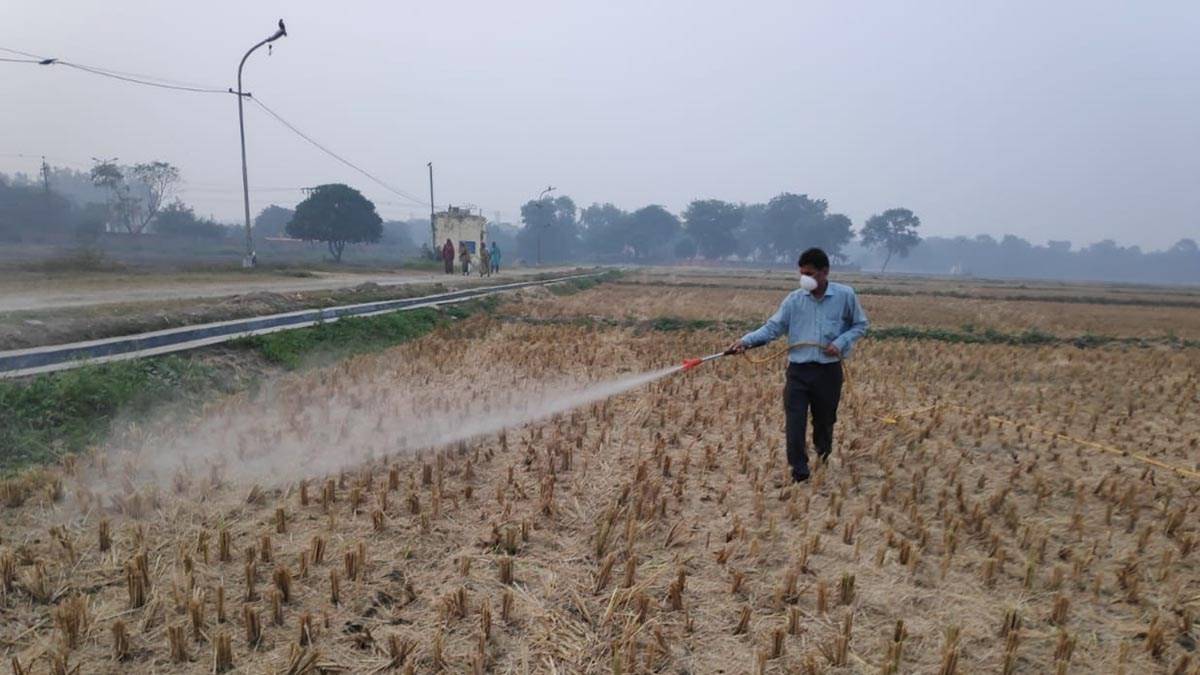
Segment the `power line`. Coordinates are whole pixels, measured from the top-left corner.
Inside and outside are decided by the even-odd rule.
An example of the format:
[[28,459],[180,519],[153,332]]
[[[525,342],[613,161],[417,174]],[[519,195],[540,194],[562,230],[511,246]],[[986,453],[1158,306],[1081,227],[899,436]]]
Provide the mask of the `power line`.
[[12,54],[23,56],[40,61],[45,59],[45,57],[40,56],[26,52],[12,49],[8,48],[0,47],[0,51],[6,52]]
[[56,60],[52,64],[65,66],[93,74],[126,82],[165,89],[185,91],[199,93],[210,93],[228,95],[234,93],[226,89],[221,89],[209,87],[198,87],[170,84],[127,76],[84,65],[66,61]]
[[[219,90],[219,87],[209,85],[163,77],[96,66],[89,65],[87,67],[107,73],[124,76],[130,78],[153,81],[166,84],[171,84],[186,87]],[[222,93],[229,93],[225,89]]]
[[165,89],[178,90],[199,93],[215,93],[228,95],[233,93],[229,90],[216,87],[181,82],[155,76],[121,71],[54,58],[44,57],[23,51],[0,47],[0,51],[27,57],[27,59],[0,58],[0,61],[44,65],[60,65],[79,70],[87,73],[131,83]]
[[[53,58],[49,58],[0,46],[0,51],[25,57],[30,60],[1,58],[2,61],[38,64],[43,65],[61,65],[88,73],[129,83],[165,89],[185,91],[197,93],[229,94],[236,95],[232,90],[169,80],[155,76],[132,73],[82,64]],[[352,169],[389,191],[417,205],[428,206],[429,204],[411,194],[393,186],[333,151],[296,127],[257,98],[247,93],[243,94],[255,103],[278,122],[303,139],[326,154]]]
[[272,117],[296,134],[323,152],[356,171],[391,192],[422,206],[428,206],[428,203],[386,183],[369,172],[337,154],[300,130],[266,105],[256,97],[248,95],[246,96]]

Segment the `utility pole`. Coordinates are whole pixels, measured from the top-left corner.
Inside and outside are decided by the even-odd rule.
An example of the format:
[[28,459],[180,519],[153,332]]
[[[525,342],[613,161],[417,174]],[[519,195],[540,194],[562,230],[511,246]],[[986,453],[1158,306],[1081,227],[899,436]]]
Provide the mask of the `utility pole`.
[[42,156],[41,172],[43,180],[44,196],[47,213],[49,213],[51,206],[51,195],[49,181],[49,167],[44,156]]
[[435,223],[435,205],[434,194],[433,173],[432,162],[428,162],[427,165],[429,169],[430,201],[430,215],[432,250],[438,250],[438,244]]
[[244,122],[243,99],[247,94],[243,91],[242,80],[242,73],[245,62],[253,52],[262,46],[287,35],[284,23],[280,18],[277,31],[269,37],[255,44],[243,57],[238,67],[237,88],[239,127],[241,146],[242,173],[244,196],[245,235],[245,250],[242,267],[247,268],[253,267],[256,262],[254,252],[251,228],[248,183]]
[[[546,215],[547,221],[546,225],[537,226],[536,240],[537,244],[537,264],[539,267],[542,263],[542,234],[543,230],[549,227],[549,222],[550,215]],[[556,189],[552,186],[548,186],[539,194],[537,202],[537,208],[541,209],[546,207],[542,199],[547,195]]]

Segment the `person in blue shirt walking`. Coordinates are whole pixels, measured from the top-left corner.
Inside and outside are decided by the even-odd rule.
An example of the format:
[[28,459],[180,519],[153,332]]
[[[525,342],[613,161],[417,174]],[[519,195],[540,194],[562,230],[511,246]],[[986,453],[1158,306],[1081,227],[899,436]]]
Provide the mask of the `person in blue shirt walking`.
[[492,241],[490,249],[490,260],[491,268],[490,273],[498,274],[500,272],[501,254],[496,242]]
[[827,254],[819,248],[810,248],[802,253],[798,261],[802,288],[792,292],[784,299],[779,308],[761,327],[736,340],[728,350],[732,353],[740,353],[786,335],[790,348],[784,395],[787,456],[794,482],[803,482],[810,478],[806,441],[808,414],[811,408],[813,424],[813,444],[823,464],[832,452],[833,433],[843,382],[842,360],[849,356],[855,344],[867,332],[868,320],[852,287],[828,281],[830,264]]

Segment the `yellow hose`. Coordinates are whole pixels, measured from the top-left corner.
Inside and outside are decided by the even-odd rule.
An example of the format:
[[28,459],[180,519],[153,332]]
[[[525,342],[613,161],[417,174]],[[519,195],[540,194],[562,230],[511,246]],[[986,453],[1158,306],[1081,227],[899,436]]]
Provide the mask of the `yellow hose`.
[[771,351],[761,358],[755,358],[747,354],[747,359],[752,363],[756,365],[764,364],[773,360],[787,353],[796,348],[807,347],[823,348],[825,345],[814,342],[809,342],[804,341],[788,344],[783,347]]

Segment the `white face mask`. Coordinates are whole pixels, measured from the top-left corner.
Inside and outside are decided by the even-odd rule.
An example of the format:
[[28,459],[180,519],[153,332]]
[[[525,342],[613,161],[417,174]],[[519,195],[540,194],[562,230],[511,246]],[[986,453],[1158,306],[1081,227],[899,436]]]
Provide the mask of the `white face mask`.
[[814,277],[802,274],[800,276],[800,289],[810,292],[814,291],[818,287],[818,283]]

